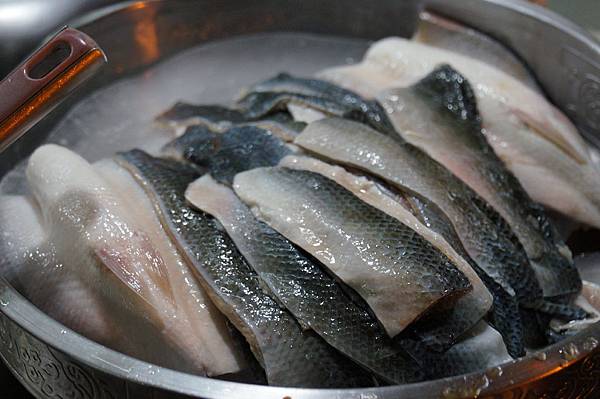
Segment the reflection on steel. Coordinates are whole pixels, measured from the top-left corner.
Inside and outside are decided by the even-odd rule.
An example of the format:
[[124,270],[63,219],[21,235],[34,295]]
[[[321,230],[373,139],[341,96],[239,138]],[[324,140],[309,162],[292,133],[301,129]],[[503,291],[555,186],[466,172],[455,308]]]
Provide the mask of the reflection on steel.
[[160,55],[155,19],[156,8],[148,7],[146,3],[142,2],[139,2],[132,5],[132,9],[140,10],[139,18],[134,21],[134,38],[137,44],[142,51],[143,63],[151,63],[157,60]]

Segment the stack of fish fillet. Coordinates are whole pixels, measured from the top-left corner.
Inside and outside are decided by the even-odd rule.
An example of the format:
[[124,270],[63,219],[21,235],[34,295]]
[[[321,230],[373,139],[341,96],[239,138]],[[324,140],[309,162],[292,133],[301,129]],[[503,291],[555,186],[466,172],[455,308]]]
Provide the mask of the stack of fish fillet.
[[[525,68],[490,38],[426,13],[415,41],[391,37],[373,44],[360,64],[328,69],[315,80],[282,74],[248,88],[233,107],[179,103],[157,118],[172,127],[179,135],[154,156],[135,149],[92,165],[69,150],[51,144],[39,148],[30,159],[26,174],[34,198],[10,197],[1,203],[15,222],[32,224],[27,259],[42,277],[37,286],[26,289],[32,300],[76,330],[123,352],[170,367],[212,377],[297,387],[355,387],[407,383],[485,369],[562,339],[569,330],[552,328],[558,323],[593,318],[593,312],[579,296],[582,284],[570,253],[545,212],[546,207],[589,225],[600,227],[600,177],[578,132],[541,94]],[[49,296],[63,302],[78,298],[69,313],[40,302]]]

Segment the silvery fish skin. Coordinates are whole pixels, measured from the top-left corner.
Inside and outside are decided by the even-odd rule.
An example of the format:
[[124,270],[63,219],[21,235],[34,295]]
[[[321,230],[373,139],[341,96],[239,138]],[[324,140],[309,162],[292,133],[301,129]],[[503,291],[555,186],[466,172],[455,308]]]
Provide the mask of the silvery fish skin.
[[[55,299],[71,300],[67,305],[60,302],[50,305],[58,314],[77,324],[78,331],[88,333],[103,343],[149,360],[185,371],[214,376],[239,371],[243,364],[236,352],[222,316],[191,276],[191,272],[165,234],[145,195],[122,169],[107,160],[93,166],[69,149],[54,145],[44,145],[32,154],[27,167],[27,180],[41,209],[41,218],[45,236],[45,260],[36,264],[40,269],[37,279]],[[157,360],[150,346],[159,348],[158,353],[164,354],[164,346],[173,353]],[[71,314],[61,314],[60,306],[70,306]],[[75,319],[77,315],[90,320],[91,326]],[[83,307],[83,314],[76,312]]]
[[154,158],[137,149],[119,156],[119,162],[130,172],[151,198],[165,228],[193,268],[198,279],[215,304],[247,339],[254,354],[265,370],[269,384],[274,385],[304,387],[352,387],[368,385],[371,381],[357,367],[339,354],[312,331],[303,331],[294,318],[265,293],[255,272],[251,269],[228,236],[211,216],[191,209],[186,202],[184,195],[187,185],[199,176],[197,170],[179,162]]
[[257,220],[247,206],[243,204],[231,189],[218,183],[207,174],[190,184],[186,192],[186,198],[192,205],[214,216],[221,223],[240,251],[279,302],[289,310],[301,324],[313,330],[331,345],[389,383],[399,384],[422,379],[422,373],[417,365],[399,346],[394,344],[371,316],[349,298],[335,280],[321,269],[317,261],[303,253],[282,236],[264,223]]
[[373,98],[386,89],[411,86],[440,64],[448,63],[461,72],[474,86],[488,141],[500,158],[515,175],[534,200],[588,225],[600,226],[600,174],[590,155],[588,146],[570,121],[541,95],[514,78],[480,61],[446,50],[399,38],[388,38],[375,43],[369,50],[361,63],[329,69],[322,72],[318,76],[358,93],[365,98]]
[[177,159],[188,161],[196,165],[204,167],[218,181],[225,184],[231,185],[234,176],[239,172],[258,167],[276,165],[283,157],[292,153],[292,149],[279,138],[275,136],[268,131],[255,126],[235,126],[223,133],[215,133],[202,126],[191,126],[185,134],[168,144],[163,152]]
[[331,165],[319,160],[305,156],[290,155],[281,160],[279,166],[318,173],[334,181],[368,204],[381,210],[414,230],[434,246],[446,255],[469,280],[473,288],[470,292],[459,298],[446,309],[440,309],[421,319],[408,328],[416,336],[421,344],[433,351],[444,351],[485,316],[490,309],[493,300],[491,295],[471,266],[442,236],[426,226],[399,202],[389,195],[383,187],[376,182],[364,176],[359,176],[352,174],[339,166]]
[[534,203],[515,177],[497,156],[484,136],[473,90],[464,77],[448,65],[442,65],[411,87],[390,89],[379,97],[398,133],[404,140],[420,148],[462,180],[497,210],[508,223],[523,246],[541,284],[545,297],[575,296],[581,288],[581,280],[572,262],[567,248],[565,256],[559,252],[565,247],[563,242],[556,242],[556,232],[540,204]]
[[224,132],[234,126],[256,126],[267,130],[287,142],[292,141],[295,136],[305,127],[304,123],[294,121],[291,115],[286,112],[279,112],[269,115],[265,118],[258,120],[249,119],[246,115],[239,110],[227,108],[215,105],[197,105],[179,102],[174,105],[174,106],[157,117],[157,121],[166,125],[174,129],[178,136],[184,133],[189,126],[199,125],[216,132]]
[[[413,195],[403,194],[403,203],[415,216],[422,223],[432,230],[441,235],[472,268],[481,278],[493,297],[493,305],[490,313],[487,318],[488,320],[502,336],[509,354],[515,358],[525,356],[525,340],[523,332],[524,328],[516,295],[512,289],[506,289],[498,283],[477,265],[465,250],[450,220],[441,212],[437,206],[427,199]],[[531,325],[537,333],[541,329],[536,325]]]
[[274,229],[321,261],[330,271],[356,291],[367,303],[390,336],[395,336],[443,298],[459,297],[471,288],[468,280],[452,263],[449,259],[411,229],[379,210],[368,205],[334,182],[316,173],[276,167],[255,169],[235,175],[234,188],[239,197],[252,208],[258,218],[266,222]]
[[393,133],[393,127],[380,104],[376,101],[364,99],[357,94],[322,80],[301,78],[282,73],[268,80],[252,86],[238,102],[241,108],[246,110],[247,115],[252,118],[259,118],[278,110],[290,109],[290,111],[302,107],[319,111],[316,117],[309,121],[315,120],[327,115],[343,117],[359,121],[367,124],[379,131]]
[[502,340],[502,336],[493,328],[483,321],[478,324],[456,344],[443,354],[431,353],[425,361],[428,365],[431,374],[439,378],[468,373],[477,372],[511,361],[511,357],[507,352]]
[[177,102],[174,106],[156,117],[156,121],[170,125],[184,125],[188,126],[198,124],[210,126],[212,130],[225,130],[235,124],[246,122],[245,116],[239,110],[231,109],[217,105],[198,105],[181,102]]
[[544,301],[541,288],[520,243],[508,225],[497,212],[461,181],[419,149],[408,143],[401,143],[366,126],[352,121],[331,118],[311,123],[295,141],[301,147],[307,150],[369,172],[404,190],[408,190],[433,202],[451,221],[466,251],[483,270],[509,293],[513,290],[522,306],[569,318],[582,318],[586,315],[578,309]]
[[449,19],[428,11],[420,13],[417,30],[412,39],[417,42],[444,49],[472,58],[489,65],[517,79],[532,89],[539,92],[539,88],[531,73],[523,63],[514,53],[501,43],[481,32],[463,25],[456,21]]

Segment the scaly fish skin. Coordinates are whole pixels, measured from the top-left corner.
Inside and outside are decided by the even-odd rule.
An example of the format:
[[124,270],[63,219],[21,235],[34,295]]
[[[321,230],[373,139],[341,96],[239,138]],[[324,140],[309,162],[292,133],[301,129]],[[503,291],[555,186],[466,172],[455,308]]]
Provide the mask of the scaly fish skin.
[[415,232],[395,219],[363,202],[342,187],[319,174],[277,167],[273,168],[260,168],[238,174],[234,181],[234,188],[239,197],[254,210],[257,216],[290,240],[317,258],[332,272],[356,291],[369,305],[390,336],[395,336],[424,312],[443,298],[463,295],[471,286],[465,276],[453,265],[451,261]]
[[218,183],[207,174],[190,185],[186,192],[186,197],[190,203],[218,219],[243,255],[278,301],[290,311],[302,324],[318,333],[328,343],[389,383],[399,384],[422,379],[422,374],[418,366],[399,346],[394,344],[371,316],[352,301],[333,278],[322,270],[317,261],[301,252],[282,236],[264,223],[257,220],[231,189]]
[[490,309],[493,299],[481,280],[470,265],[450,245],[440,234],[435,233],[417,219],[409,209],[405,208],[401,202],[397,200],[397,193],[391,193],[388,186],[381,182],[369,177],[353,174],[338,166],[332,165],[316,159],[305,156],[290,155],[283,159],[279,165],[284,167],[318,173],[334,181],[368,204],[388,214],[416,232],[451,259],[456,266],[469,280],[473,289],[454,301],[448,301],[447,306],[439,306],[433,311],[411,324],[408,329],[413,336],[425,347],[429,350],[439,352],[444,352],[486,315]]
[[365,123],[377,130],[387,134],[393,134],[394,130],[384,110],[377,101],[363,99],[358,94],[322,80],[301,78],[282,73],[268,80],[252,86],[239,101],[239,105],[244,109],[250,118],[260,118],[276,110],[285,110],[289,103],[316,110],[326,115],[344,117]]
[[306,150],[374,174],[404,191],[412,192],[433,202],[451,222],[458,235],[465,250],[484,273],[504,290],[508,298],[515,294],[520,306],[570,319],[584,318],[586,314],[576,307],[551,303],[543,300],[542,291],[534,272],[520,243],[504,219],[489,205],[461,181],[419,149],[408,143],[402,143],[355,122],[332,118],[311,123],[296,140],[297,144]]
[[462,180],[488,202],[508,223],[523,246],[541,284],[545,297],[567,297],[576,295],[581,290],[581,280],[571,260],[561,254],[558,247],[564,247],[563,242],[557,242],[553,227],[540,205],[534,203],[518,181],[497,156],[484,135],[474,93],[466,79],[449,65],[442,65],[415,84],[407,88],[389,90],[380,96],[399,135],[405,140],[420,148]]
[[296,140],[297,144],[307,150],[369,172],[404,190],[415,193],[433,202],[445,213],[457,232],[466,251],[484,271],[506,289],[513,289],[521,303],[536,306],[541,301],[542,293],[534,273],[520,244],[507,224],[497,217],[497,213],[468,187],[443,167],[419,149],[408,143],[400,143],[356,122],[332,118],[311,123]]
[[[517,298],[513,290],[499,284],[476,264],[465,250],[450,220],[432,203],[424,198],[406,195],[407,206],[422,223],[432,230],[440,234],[471,266],[481,278],[493,297],[493,305],[488,319],[502,336],[508,352],[514,359],[525,355],[525,343],[523,331],[523,325]],[[536,331],[540,330],[538,326],[534,326]]]
[[283,141],[266,130],[255,126],[235,126],[223,133],[214,133],[201,126],[194,126],[187,129],[185,134],[167,145],[164,152],[178,159],[188,161],[198,166],[203,167],[219,182],[230,185],[235,175],[239,172],[258,167],[275,165],[285,156],[293,152]]
[[312,331],[302,331],[295,319],[262,290],[257,275],[247,264],[227,235],[213,218],[204,213],[195,211],[187,205],[184,196],[187,185],[198,177],[196,169],[174,161],[156,159],[137,149],[120,155],[119,162],[128,169],[152,199],[164,225],[174,242],[193,266],[199,280],[215,304],[247,339],[257,359],[264,366],[269,384],[275,385],[305,387],[352,387],[368,385],[370,381],[358,368],[330,347]]
[[215,105],[197,105],[179,102],[170,109],[160,115],[156,118],[159,123],[165,124],[173,129],[178,133],[184,133],[186,129],[191,126],[202,126],[214,132],[223,132],[234,126],[256,126],[268,130],[277,136],[288,142],[293,140],[294,137],[305,127],[304,123],[294,121],[291,115],[286,112],[279,112],[268,115],[265,119],[256,120],[250,119],[239,110],[227,108]]

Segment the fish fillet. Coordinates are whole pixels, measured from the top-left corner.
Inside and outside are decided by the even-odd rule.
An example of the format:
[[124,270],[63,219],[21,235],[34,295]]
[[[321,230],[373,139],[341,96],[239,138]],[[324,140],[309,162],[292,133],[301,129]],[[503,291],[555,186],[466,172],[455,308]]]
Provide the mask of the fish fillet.
[[598,170],[593,164],[586,144],[570,121],[541,95],[512,77],[481,62],[452,52],[398,38],[388,38],[380,41],[373,45],[361,63],[323,71],[319,76],[360,94],[366,98],[374,98],[386,89],[411,86],[440,64],[449,64],[463,74],[473,84],[488,141],[498,155],[519,180],[534,200],[584,223],[600,227],[600,179]]
[[384,213],[361,201],[345,189],[327,178],[315,173],[277,167],[273,168],[259,168],[240,173],[234,178],[234,188],[239,197],[255,212],[257,216],[287,238],[320,260],[330,271],[355,290],[368,304],[391,337],[395,336],[443,298],[463,295],[471,286],[466,278],[449,259],[411,229]]
[[168,231],[170,239],[181,251],[187,261],[193,265],[194,273],[217,307],[246,338],[257,360],[264,367],[268,382],[272,385],[306,387],[352,387],[368,385],[373,382],[363,371],[332,348],[313,332],[303,330],[291,314],[281,308],[263,289],[256,274],[245,261],[225,232],[209,214],[192,210],[185,201],[184,193],[188,185],[199,177],[196,169],[179,162],[154,158],[139,150],[134,150],[119,155],[118,162],[129,171],[150,197],[164,227]]
[[300,251],[281,235],[264,223],[257,220],[247,206],[243,204],[230,188],[218,183],[207,174],[187,186],[186,199],[200,209],[211,214],[219,220],[242,254],[264,282],[274,297],[294,315],[302,325],[312,329],[331,345],[380,377],[391,383],[399,384],[414,380],[420,367],[397,345],[388,338],[383,330],[365,310],[353,302],[333,278],[323,271],[318,261]]
[[473,289],[457,300],[448,311],[434,314],[427,332],[419,331],[419,322],[415,332],[423,338],[426,346],[433,347],[427,341],[434,341],[451,343],[480,320],[489,311],[492,304],[492,296],[472,268],[452,247],[444,238],[424,225],[411,213],[399,203],[389,196],[374,182],[365,177],[356,176],[348,172],[341,167],[328,164],[317,159],[304,156],[289,155],[280,162],[280,166],[318,173],[334,181],[368,204],[379,209],[398,220],[415,231],[448,257],[453,263],[468,278]]
[[462,75],[448,65],[442,65],[415,84],[407,88],[389,89],[381,99],[397,132],[405,140],[420,148],[462,180],[497,210],[512,228],[527,253],[546,297],[576,296],[581,287],[581,280],[570,258],[570,253],[564,244],[558,240],[553,226],[540,205],[533,202],[519,182],[496,155],[483,134],[474,93],[471,86]]
[[505,221],[469,187],[420,150],[408,143],[401,143],[366,126],[352,121],[330,118],[312,123],[299,135],[295,142],[306,150],[368,172],[403,190],[412,192],[434,203],[452,223],[466,251],[482,270],[505,289],[507,294],[514,293],[522,306],[553,314],[560,314],[565,317],[579,318],[586,316],[579,309],[559,305],[542,300],[542,291],[522,247]]
[[[68,270],[67,276],[76,282],[75,287],[91,292],[91,296],[113,315],[121,327],[127,326],[143,344],[161,345],[154,337],[150,343],[144,338],[145,330],[155,330],[165,344],[179,355],[179,368],[188,369],[192,367],[195,372],[211,375],[218,375],[240,371],[241,365],[225,333],[224,320],[194,283],[185,281],[186,268],[172,248],[164,245],[164,237],[150,208],[145,212],[140,206],[144,200],[135,191],[127,190],[128,195],[138,195],[138,201],[124,200],[123,186],[116,188],[85,160],[67,149],[54,145],[41,146],[31,157],[27,169],[27,178],[37,202],[41,205],[43,223],[50,235],[55,250],[62,262],[59,266]],[[106,165],[99,168],[106,170],[111,169]],[[188,296],[195,292],[194,301]]]

